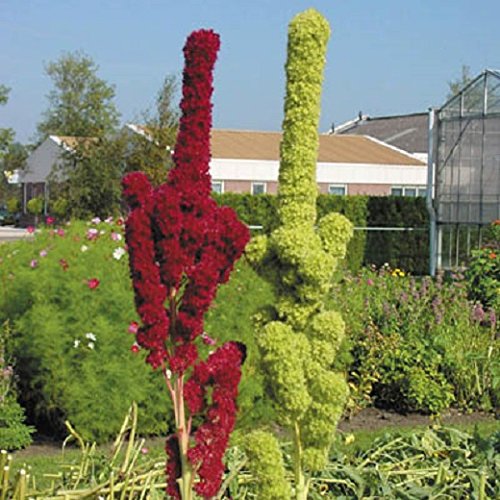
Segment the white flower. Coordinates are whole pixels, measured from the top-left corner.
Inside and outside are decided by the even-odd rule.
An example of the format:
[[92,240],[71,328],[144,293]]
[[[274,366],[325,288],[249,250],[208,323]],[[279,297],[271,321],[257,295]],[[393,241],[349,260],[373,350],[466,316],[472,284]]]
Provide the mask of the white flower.
[[107,232],[104,230],[100,230],[99,233],[101,235],[103,235]]
[[95,218],[91,219],[91,222],[94,224],[99,224],[101,221],[102,220],[98,217],[93,217]]
[[114,259],[119,260],[127,253],[123,247],[118,247],[113,251],[113,255]]
[[172,376],[172,374],[171,370],[167,369],[165,373],[166,373],[167,379],[170,380]]
[[73,343],[73,347],[76,348],[78,348],[80,344],[80,340],[76,339],[75,339]]
[[90,342],[86,345],[90,348],[88,349],[92,349],[93,350],[95,345],[94,342]]
[[96,335],[91,332],[89,332],[85,334],[85,338],[89,339],[90,340],[95,342],[96,340]]
[[113,217],[111,216],[107,218],[106,218],[104,222],[109,224],[113,222]]
[[88,246],[84,245],[82,245],[81,248],[81,252],[86,252],[88,250]]

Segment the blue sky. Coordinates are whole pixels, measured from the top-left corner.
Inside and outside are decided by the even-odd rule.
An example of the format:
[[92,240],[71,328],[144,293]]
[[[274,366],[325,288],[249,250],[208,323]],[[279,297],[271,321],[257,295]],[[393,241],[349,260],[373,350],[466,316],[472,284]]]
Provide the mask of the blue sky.
[[116,86],[116,103],[124,121],[132,121],[152,103],[165,75],[182,71],[182,48],[186,37],[194,28],[212,28],[221,34],[222,45],[215,73],[214,127],[221,128],[280,130],[282,120],[287,23],[295,14],[309,7],[316,7],[330,22],[333,32],[329,45],[322,102],[321,130],[326,131],[332,122],[339,124],[355,116],[360,110],[372,116],[422,111],[443,102],[448,89],[447,82],[459,76],[463,64],[468,65],[474,75],[486,68],[500,68],[500,1],[496,0],[304,0],[0,0],[0,82],[11,87],[9,104],[0,108],[0,127],[10,126],[15,130],[19,141],[26,142],[32,137],[43,110],[47,108],[46,96],[51,86],[50,80],[44,73],[44,63],[55,60],[65,51],[82,50],[99,65],[99,76]]

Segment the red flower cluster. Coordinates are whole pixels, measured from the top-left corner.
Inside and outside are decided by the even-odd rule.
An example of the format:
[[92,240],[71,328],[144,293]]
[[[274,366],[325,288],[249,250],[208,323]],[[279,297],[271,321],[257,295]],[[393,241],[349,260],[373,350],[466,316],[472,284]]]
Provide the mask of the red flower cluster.
[[[154,367],[170,368],[176,381],[182,380],[187,368],[194,366],[192,377],[185,385],[182,394],[182,383],[170,389],[185,400],[191,415],[203,415],[205,420],[194,433],[195,444],[189,451],[184,441],[178,441],[186,430],[179,425],[178,434],[167,441],[167,492],[174,498],[181,498],[177,481],[183,473],[180,457],[186,456],[200,477],[194,489],[205,498],[213,497],[219,488],[223,471],[222,458],[236,418],[236,399],[245,347],[232,341],[221,347],[204,362],[198,362],[198,352],[194,340],[203,333],[203,318],[215,297],[218,285],[227,281],[236,260],[240,257],[249,238],[248,228],[238,220],[234,211],[227,207],[219,208],[210,196],[211,184],[209,172],[211,115],[212,73],[220,43],[218,35],[210,30],[200,30],[189,35],[184,49],[185,65],[183,84],[182,113],[174,156],[175,167],[170,171],[166,183],[153,190],[145,174],[136,172],[128,175],[123,180],[124,196],[130,208],[125,232],[136,305],[142,324],[136,334],[137,344],[150,352],[146,360]],[[211,400],[207,401],[206,386],[212,386]],[[180,402],[176,394],[173,407]]]
[[[92,289],[96,289],[99,285],[100,283],[99,279],[95,278],[92,278],[87,280],[87,284],[88,288]],[[66,270],[68,265],[64,259],[62,259],[61,258],[60,264],[62,268],[63,267],[64,270]],[[61,261],[65,261],[64,262],[61,262]]]
[[[220,43],[218,35],[209,30],[200,30],[189,35],[184,49],[185,63],[181,119],[174,157],[175,167],[170,171],[167,182],[154,190],[143,173],[132,173],[123,178],[124,196],[131,209],[126,225],[126,235],[137,308],[143,324],[137,335],[138,344],[150,351],[148,362],[155,368],[167,360],[172,372],[182,373],[195,362],[198,356],[193,340],[203,333],[203,318],[215,296],[218,285],[227,281],[235,261],[240,257],[249,238],[249,232],[229,207],[219,208],[210,196],[211,186],[209,173],[211,116],[212,73]],[[167,338],[170,342],[170,350],[166,346]]]
[[[246,355],[246,350],[243,344],[229,341],[209,356],[207,360],[196,365],[192,376],[186,384],[184,390],[185,399],[192,416],[204,412],[205,420],[195,432],[195,444],[188,452],[188,458],[198,473],[199,479],[195,486],[195,491],[204,498],[212,498],[219,490],[224,470],[223,457],[231,433],[235,424],[237,408],[236,401],[241,374],[241,366]],[[212,387],[211,401],[207,401],[207,387]]]

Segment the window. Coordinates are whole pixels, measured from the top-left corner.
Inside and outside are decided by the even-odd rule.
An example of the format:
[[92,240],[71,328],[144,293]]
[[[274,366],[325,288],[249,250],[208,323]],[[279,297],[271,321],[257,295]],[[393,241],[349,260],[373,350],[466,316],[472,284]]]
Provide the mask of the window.
[[266,192],[266,183],[264,182],[252,182],[251,191],[252,195],[265,194]]
[[417,196],[422,197],[426,197],[426,187],[418,186],[400,186],[402,187],[396,186],[391,188],[391,195],[394,196],[417,197]]
[[212,191],[213,192],[218,194],[222,194],[224,191],[224,182],[222,181],[212,181],[211,185]]
[[338,185],[330,184],[328,187],[328,194],[335,195],[345,196],[346,194],[346,186],[344,185]]

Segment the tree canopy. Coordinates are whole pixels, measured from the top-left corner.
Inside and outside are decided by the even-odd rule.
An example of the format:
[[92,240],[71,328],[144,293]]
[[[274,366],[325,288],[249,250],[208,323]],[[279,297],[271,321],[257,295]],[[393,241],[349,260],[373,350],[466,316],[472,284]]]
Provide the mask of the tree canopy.
[[53,88],[48,95],[49,106],[37,128],[41,139],[51,134],[66,135],[84,137],[101,137],[115,130],[118,124],[119,114],[113,100],[115,96],[114,86],[109,84],[97,75],[98,67],[90,57],[80,52],[64,53],[57,61],[48,63],[45,68],[45,72],[52,80]]

